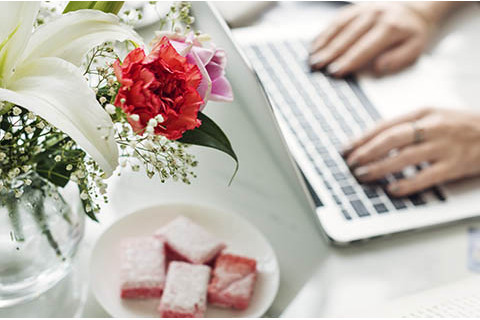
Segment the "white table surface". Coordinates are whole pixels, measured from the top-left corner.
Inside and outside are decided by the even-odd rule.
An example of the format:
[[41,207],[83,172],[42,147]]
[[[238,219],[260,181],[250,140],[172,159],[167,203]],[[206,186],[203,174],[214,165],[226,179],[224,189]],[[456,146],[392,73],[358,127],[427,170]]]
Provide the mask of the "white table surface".
[[[199,176],[191,186],[173,183],[162,184],[155,180],[149,180],[141,174],[125,173],[120,177],[112,177],[109,188],[110,204],[104,207],[100,216],[101,223],[88,222],[85,236],[74,273],[58,287],[44,297],[27,305],[18,315],[29,316],[63,316],[104,317],[108,316],[88,289],[88,258],[96,239],[107,226],[120,217],[138,209],[160,203],[183,202],[213,205],[239,213],[256,225],[270,241],[278,257],[281,271],[281,281],[279,293],[268,315],[298,317],[347,315],[354,316],[357,310],[364,310],[405,295],[451,282],[466,277],[471,274],[467,267],[467,226],[480,224],[479,222],[465,222],[452,226],[402,235],[345,248],[332,247],[324,241],[308,203],[292,189],[269,149],[263,145],[254,129],[245,130],[249,120],[241,111],[241,106],[235,103],[230,105],[210,104],[207,111],[227,132],[240,157],[241,167],[239,174],[231,187],[226,186],[234,165],[227,157],[214,151],[193,148],[200,161]],[[288,15],[294,13],[303,18],[318,22],[318,29],[326,22],[331,11],[325,11],[325,4],[297,4],[283,3],[274,8],[262,18],[261,23],[283,23]]]

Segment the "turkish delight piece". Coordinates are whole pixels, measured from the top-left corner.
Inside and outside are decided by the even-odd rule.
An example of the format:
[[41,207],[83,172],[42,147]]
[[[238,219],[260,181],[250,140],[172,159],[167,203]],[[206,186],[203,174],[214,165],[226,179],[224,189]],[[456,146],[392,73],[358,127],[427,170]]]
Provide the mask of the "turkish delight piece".
[[165,282],[166,259],[165,254],[164,241],[155,237],[150,236],[146,237],[134,237],[123,240],[121,244],[122,255],[121,260],[121,298],[128,299],[139,299],[156,298],[161,297]]
[[158,309],[161,317],[168,318],[198,318],[203,317],[206,310],[207,298],[207,288],[210,277],[211,267],[204,265],[196,265],[183,262],[174,261],[169,264],[165,288]]
[[195,264],[207,264],[212,262],[225,247],[225,244],[193,221],[183,216],[179,216],[162,228],[156,231],[155,235],[160,238],[164,238],[166,242],[167,256],[169,260],[183,261]]
[[257,275],[256,260],[231,254],[221,254],[217,259],[213,270],[212,279],[208,289],[208,302],[214,305],[227,308],[233,308],[243,310],[248,308],[253,292]]

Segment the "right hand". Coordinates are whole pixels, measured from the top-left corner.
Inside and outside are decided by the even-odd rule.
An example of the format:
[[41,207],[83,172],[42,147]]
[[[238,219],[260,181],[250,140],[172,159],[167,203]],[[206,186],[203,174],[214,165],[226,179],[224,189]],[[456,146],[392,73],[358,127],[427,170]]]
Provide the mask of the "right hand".
[[413,63],[426,47],[433,24],[428,15],[423,14],[407,3],[400,3],[364,3],[351,5],[342,10],[333,23],[322,32],[312,43],[310,58],[311,69],[321,69],[327,66],[327,71],[334,76],[341,77],[366,67],[370,64],[374,72],[379,75],[395,72]]

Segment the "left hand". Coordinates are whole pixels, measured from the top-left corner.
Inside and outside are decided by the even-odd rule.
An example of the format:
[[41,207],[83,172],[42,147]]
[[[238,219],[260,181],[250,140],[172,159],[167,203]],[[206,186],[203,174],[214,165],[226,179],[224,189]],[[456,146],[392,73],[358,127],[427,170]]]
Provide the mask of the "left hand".
[[[458,111],[426,108],[406,115],[396,119],[384,122],[362,137],[354,142],[345,151],[346,161],[360,181],[365,182],[378,180],[387,174],[402,171],[405,167],[429,161],[430,166],[417,173],[414,177],[403,179],[390,184],[387,189],[393,196],[402,196],[414,193],[440,183],[480,174],[480,114],[466,111]],[[391,150],[398,150],[393,156]]]
[[413,4],[406,2],[383,2],[381,3],[363,3],[351,5],[344,8],[331,25],[324,30],[314,41],[311,48],[310,61],[312,69],[319,69],[326,67],[329,74],[338,77],[342,77],[366,67],[371,64],[375,73],[379,75],[395,72],[413,63],[425,48],[434,24],[434,18],[427,19],[427,15],[418,13],[420,10],[413,9]]

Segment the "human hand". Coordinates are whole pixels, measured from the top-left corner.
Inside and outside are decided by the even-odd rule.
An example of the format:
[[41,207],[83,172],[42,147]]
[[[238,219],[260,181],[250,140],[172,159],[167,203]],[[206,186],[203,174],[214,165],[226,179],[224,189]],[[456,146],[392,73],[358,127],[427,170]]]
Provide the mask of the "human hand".
[[[413,63],[423,51],[428,41],[433,25],[441,15],[442,10],[430,10],[423,14],[424,4],[415,8],[414,3],[402,3],[388,2],[386,3],[364,3],[351,5],[342,10],[334,22],[328,27],[313,41],[309,60],[312,69],[319,69],[327,67],[327,72],[334,76],[341,77],[361,69],[370,64],[374,72],[379,75],[397,71]],[[433,3],[429,5],[440,6]]]
[[[387,189],[393,196],[404,196],[427,188],[440,183],[480,174],[480,114],[466,111],[457,111],[427,108],[406,115],[396,119],[384,122],[362,137],[351,144],[345,153],[347,163],[353,170],[354,174],[362,182],[375,181],[390,173],[399,172],[406,167],[428,161],[431,165],[417,173],[414,177],[402,179],[390,184]],[[391,154],[391,150],[398,150],[395,154]]]

